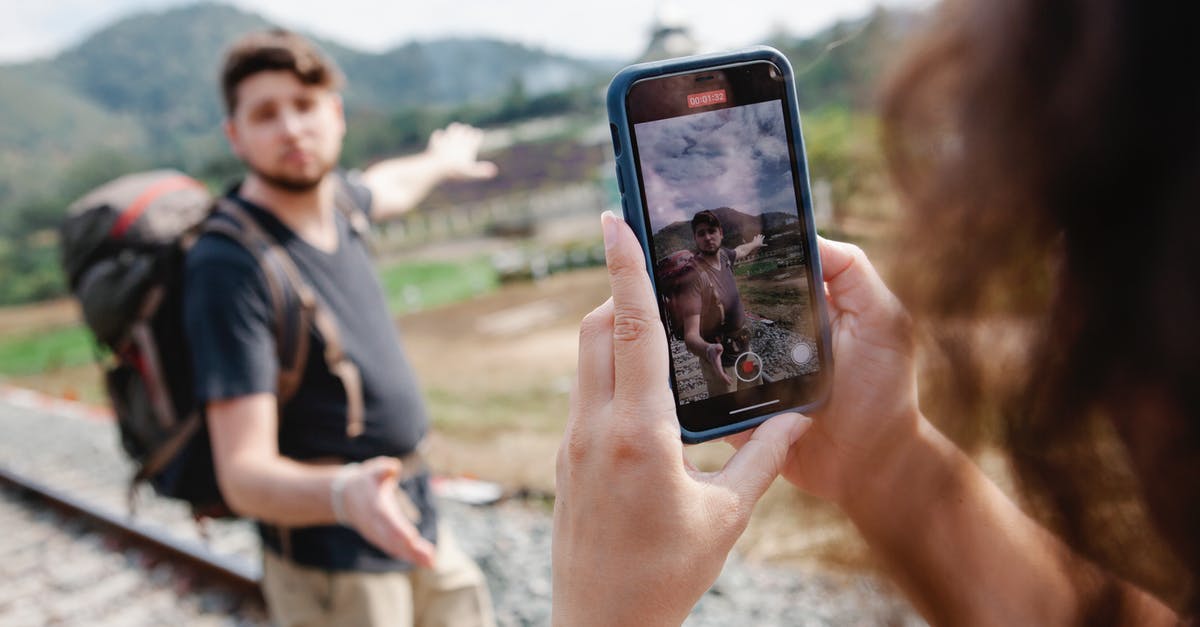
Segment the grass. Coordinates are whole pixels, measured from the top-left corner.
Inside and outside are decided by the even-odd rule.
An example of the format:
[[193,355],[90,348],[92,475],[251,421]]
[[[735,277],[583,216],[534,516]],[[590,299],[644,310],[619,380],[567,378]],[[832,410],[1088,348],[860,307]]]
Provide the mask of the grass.
[[427,261],[409,262],[379,268],[380,279],[392,313],[399,314],[432,308],[468,299],[495,290],[499,284],[499,276],[485,257],[461,262]]
[[0,375],[9,376],[25,376],[51,372],[64,368],[87,364],[94,360],[94,344],[90,332],[82,326],[69,326],[25,335],[0,338]]
[[[425,261],[396,264],[380,269],[380,278],[390,307],[395,314],[436,307],[468,299],[496,289],[499,284],[498,276],[486,258],[480,258],[462,263]],[[89,364],[93,361],[95,344],[89,331],[81,325],[72,325],[0,338],[0,376],[24,377],[54,372],[62,369]]]
[[740,265],[734,269],[734,275],[741,277],[753,277],[760,274],[776,270],[779,266],[777,262],[773,260],[766,260]]

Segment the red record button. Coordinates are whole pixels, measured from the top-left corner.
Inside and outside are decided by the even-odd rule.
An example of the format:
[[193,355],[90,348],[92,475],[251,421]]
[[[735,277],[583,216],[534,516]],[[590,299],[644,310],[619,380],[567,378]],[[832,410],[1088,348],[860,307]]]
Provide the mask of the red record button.
[[752,382],[757,380],[761,377],[762,371],[762,360],[756,353],[750,352],[745,352],[740,355],[735,362],[734,368],[736,377],[744,382]]

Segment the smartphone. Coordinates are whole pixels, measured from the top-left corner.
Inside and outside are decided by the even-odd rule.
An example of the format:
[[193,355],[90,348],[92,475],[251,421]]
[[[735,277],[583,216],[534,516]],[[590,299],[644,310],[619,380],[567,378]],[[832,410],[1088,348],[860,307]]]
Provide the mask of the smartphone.
[[751,428],[780,412],[813,410],[826,398],[832,373],[831,342],[793,74],[786,57],[772,48],[761,46],[730,52],[634,65],[619,71],[608,88],[607,104],[624,215],[643,246],[670,349],[671,384],[683,441],[697,443]]

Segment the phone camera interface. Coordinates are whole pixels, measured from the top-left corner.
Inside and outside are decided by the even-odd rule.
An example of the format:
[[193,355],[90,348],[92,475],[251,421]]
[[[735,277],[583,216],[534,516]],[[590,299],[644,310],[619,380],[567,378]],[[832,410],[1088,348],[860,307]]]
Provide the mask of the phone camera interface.
[[816,373],[820,368],[810,284],[806,229],[800,212],[783,107],[779,99],[741,105],[712,90],[687,94],[689,108],[694,102],[708,106],[693,113],[634,124],[660,304],[669,337],[677,401],[680,406]]

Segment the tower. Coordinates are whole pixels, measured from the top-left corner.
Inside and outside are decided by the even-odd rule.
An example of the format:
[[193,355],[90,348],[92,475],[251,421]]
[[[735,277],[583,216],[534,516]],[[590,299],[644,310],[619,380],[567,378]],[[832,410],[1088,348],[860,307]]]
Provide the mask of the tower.
[[639,62],[653,61],[694,54],[699,50],[684,17],[683,13],[671,0],[664,0],[658,4],[650,31],[650,40],[645,50],[638,59]]

